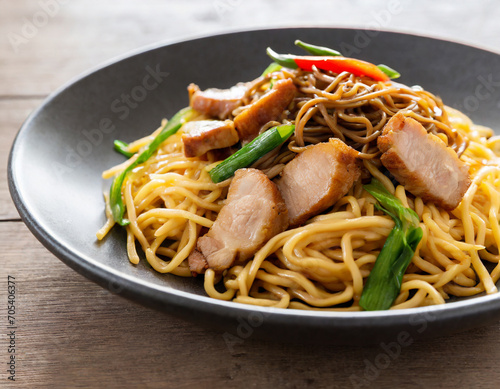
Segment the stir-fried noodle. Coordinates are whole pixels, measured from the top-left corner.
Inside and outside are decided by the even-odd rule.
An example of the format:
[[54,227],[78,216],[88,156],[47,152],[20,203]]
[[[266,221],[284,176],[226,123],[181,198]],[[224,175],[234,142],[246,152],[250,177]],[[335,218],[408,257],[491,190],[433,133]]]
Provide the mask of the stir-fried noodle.
[[[206,293],[214,298],[264,306],[305,309],[361,310],[359,301],[366,280],[394,224],[391,217],[377,209],[375,200],[362,186],[375,177],[407,207],[415,211],[418,216],[423,236],[404,275],[399,295],[391,308],[397,309],[444,303],[451,296],[469,296],[497,291],[495,284],[500,276],[499,256],[500,238],[500,142],[491,129],[473,124],[465,115],[444,105],[438,97],[418,87],[410,87],[394,82],[381,82],[344,72],[337,74],[316,69],[312,71],[283,69],[252,81],[242,105],[231,113],[232,118],[268,91],[271,84],[280,79],[291,79],[299,92],[279,119],[263,126],[262,132],[278,124],[295,123],[295,133],[284,144],[257,161],[252,167],[262,170],[271,180],[278,177],[288,162],[309,145],[338,138],[359,152],[363,173],[346,195],[326,211],[310,219],[303,225],[285,230],[268,240],[247,263],[236,263],[221,274],[208,268],[203,276]],[[157,271],[187,277],[192,276],[187,259],[196,247],[198,238],[212,226],[225,202],[231,179],[218,183],[212,182],[209,171],[220,162],[217,153],[210,151],[202,157],[184,157],[181,130],[167,139],[153,156],[130,172],[122,187],[127,219],[127,250],[130,261],[136,265],[140,260],[139,246],[150,265]],[[416,120],[455,151],[468,166],[472,182],[458,207],[449,212],[408,192],[389,175],[381,163],[377,139],[391,117],[399,112]],[[142,150],[154,138],[154,134],[128,145],[131,152]],[[103,238],[114,224],[108,203],[108,222],[98,233],[99,240]],[[135,158],[103,173],[104,178],[114,177]],[[190,120],[207,119],[202,114]]]

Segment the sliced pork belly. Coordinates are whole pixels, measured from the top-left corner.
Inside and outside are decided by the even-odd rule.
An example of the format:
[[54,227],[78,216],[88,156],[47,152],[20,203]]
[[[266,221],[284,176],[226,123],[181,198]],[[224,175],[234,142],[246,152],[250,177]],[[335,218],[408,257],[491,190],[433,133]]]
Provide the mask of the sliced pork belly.
[[382,151],[381,162],[396,179],[400,183],[412,194],[448,210],[456,208],[463,197],[471,182],[467,165],[458,159],[457,154],[438,137],[428,133],[422,125],[414,119],[406,117],[400,112],[391,118],[384,128],[383,133],[377,140],[378,147]]
[[217,149],[212,150],[212,156],[215,162],[216,161],[221,161],[227,158],[233,154],[238,150],[235,145],[235,147],[228,147]]
[[234,123],[230,120],[221,121],[215,120],[200,120],[186,123],[183,127],[183,132],[182,139],[184,146],[184,153],[186,157],[195,157],[203,155],[209,150],[226,148],[231,146],[238,142],[239,138],[237,133],[234,127]]
[[[236,171],[228,192],[226,203],[222,208],[209,232],[198,240],[196,250],[189,256],[188,261],[191,270],[198,274],[206,268],[210,268],[217,272],[221,272],[230,267],[235,261],[242,262],[250,258],[270,239],[287,228],[288,224],[288,213],[282,197],[276,186],[264,173],[256,169],[240,169]],[[200,261],[200,255],[206,260],[206,266]]]
[[188,263],[191,273],[194,275],[200,274],[204,273],[208,266],[207,262],[204,256],[196,249],[189,255],[188,259]]
[[242,100],[247,92],[248,86],[246,83],[239,83],[229,89],[224,89],[210,88],[203,91],[195,84],[191,84],[188,86],[188,90],[190,98],[190,106],[195,110],[211,117],[216,117],[220,119],[225,119],[229,117],[234,109],[242,105]]
[[235,126],[243,143],[246,143],[254,139],[259,133],[261,127],[270,121],[278,120],[284,111],[292,101],[295,95],[297,90],[291,79],[287,79],[277,81],[269,92],[264,95],[235,117],[234,120]]
[[309,147],[297,156],[285,166],[280,177],[276,182],[286,204],[289,214],[289,223],[291,227],[299,226],[309,219],[330,207],[346,194],[359,177],[361,172],[357,158],[358,152],[338,139],[332,138],[329,142],[321,143]]

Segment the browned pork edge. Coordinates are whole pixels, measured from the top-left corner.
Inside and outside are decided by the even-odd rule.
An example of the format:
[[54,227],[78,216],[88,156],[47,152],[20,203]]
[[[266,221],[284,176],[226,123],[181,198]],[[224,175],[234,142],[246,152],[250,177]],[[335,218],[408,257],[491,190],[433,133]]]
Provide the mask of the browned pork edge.
[[328,142],[320,143],[309,147],[298,155],[286,165],[276,183],[286,204],[289,214],[289,223],[292,228],[304,223],[309,219],[330,207],[346,194],[359,177],[361,172],[358,159],[358,152],[339,139],[333,138]]
[[431,202],[447,210],[452,210],[458,206],[471,182],[468,166],[459,159],[455,151],[449,147],[438,137],[427,132],[421,124],[412,118],[406,117],[400,112],[391,118],[384,128],[382,135],[378,137],[377,143],[379,148],[383,153],[380,159],[382,163],[396,179],[402,185],[413,195],[421,197],[424,201]]
[[188,264],[193,274],[199,274],[210,268],[219,273],[230,267],[235,261],[244,262],[253,256],[268,240],[288,227],[288,213],[282,197],[275,184],[262,172],[256,169],[238,169],[229,188],[228,195],[225,203],[208,233],[198,239],[196,249],[188,258]]
[[194,121],[184,124],[183,129],[182,140],[184,147],[184,155],[189,158],[201,156],[210,150],[227,148],[235,144],[240,140],[234,127],[234,123],[230,120],[221,121],[215,120],[202,120],[200,121]]
[[235,127],[238,132],[240,139],[243,143],[247,143],[255,138],[259,133],[261,127],[271,121],[279,120],[284,111],[292,101],[295,96],[297,89],[290,78],[275,82],[271,90],[265,94],[256,101],[251,104],[234,118]]
[[238,84],[228,89],[224,89],[210,88],[203,91],[195,84],[190,84],[188,87],[190,106],[195,110],[211,117],[215,117],[221,119],[225,119],[229,118],[233,110],[237,108],[243,104],[243,99],[248,89],[248,83],[238,83]]

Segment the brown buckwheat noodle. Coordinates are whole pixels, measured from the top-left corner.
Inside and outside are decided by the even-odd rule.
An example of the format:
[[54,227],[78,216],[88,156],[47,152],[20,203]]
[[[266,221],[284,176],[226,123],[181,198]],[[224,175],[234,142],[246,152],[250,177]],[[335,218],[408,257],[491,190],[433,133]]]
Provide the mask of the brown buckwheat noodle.
[[[443,303],[452,296],[469,296],[497,291],[495,284],[500,276],[499,258],[500,232],[500,140],[491,129],[473,124],[464,114],[443,105],[439,98],[419,87],[410,87],[394,82],[384,83],[346,73],[334,74],[314,69],[310,72],[283,70],[253,81],[245,99],[245,105],[258,98],[268,90],[271,79],[292,78],[300,93],[277,122],[268,123],[261,131],[281,123],[295,123],[295,133],[283,146],[260,159],[252,166],[264,171],[271,179],[279,175],[284,166],[308,145],[326,141],[331,137],[339,138],[357,150],[367,172],[418,214],[423,237],[404,276],[400,293],[392,308],[399,309]],[[208,268],[204,276],[205,291],[210,297],[254,305],[301,309],[360,310],[358,302],[363,289],[363,284],[394,224],[391,218],[375,209],[375,201],[363,188],[361,179],[330,210],[311,219],[303,226],[282,232],[271,239],[244,265],[231,266],[221,277]],[[150,159],[130,172],[122,188],[129,224],[126,228],[128,258],[135,265],[141,260],[137,247],[141,248],[149,264],[158,272],[191,277],[187,259],[198,239],[213,223],[224,202],[231,179],[216,184],[211,181],[208,171],[219,163],[211,151],[203,158],[186,158],[183,152],[180,132],[167,139]],[[472,183],[459,206],[450,213],[411,194],[401,185],[396,186],[384,173],[376,140],[387,121],[400,111],[420,122],[428,132],[435,134],[451,147],[470,168]],[[140,151],[154,138],[154,134],[129,144],[129,151]],[[101,240],[114,225],[108,203],[106,211],[108,222],[96,235]],[[132,159],[103,173],[103,178],[111,178],[132,163]],[[234,110],[234,116],[245,107]],[[206,118],[201,115],[193,120]]]

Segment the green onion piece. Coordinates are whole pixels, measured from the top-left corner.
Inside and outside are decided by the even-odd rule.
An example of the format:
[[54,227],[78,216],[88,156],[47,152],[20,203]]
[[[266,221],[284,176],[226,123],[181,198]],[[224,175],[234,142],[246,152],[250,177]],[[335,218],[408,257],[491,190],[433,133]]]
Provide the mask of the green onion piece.
[[388,237],[365,284],[359,304],[366,311],[389,309],[400,292],[403,276],[424,233],[419,226],[418,215],[411,209],[404,207],[400,200],[393,195],[376,179],[372,179],[372,182],[364,187],[379,203],[378,207],[394,219],[395,225]]
[[339,52],[335,50],[325,47],[309,44],[299,40],[295,40],[295,45],[303,49],[309,53],[316,56],[341,56],[343,55]]
[[[264,77],[274,72],[279,71],[282,69],[282,66],[276,63],[277,62],[272,62],[264,71],[261,76],[262,77]],[[269,89],[272,89],[275,79],[271,79],[270,82]]]
[[117,151],[128,158],[132,157],[135,153],[128,151],[128,147],[129,145],[125,142],[119,140],[115,140],[114,143],[114,147],[116,151]]
[[297,57],[289,54],[279,54],[277,53],[269,47],[266,50],[267,55],[275,62],[281,66],[287,68],[293,69],[297,69],[298,65],[296,64],[294,58]]
[[399,78],[401,76],[400,73],[386,65],[382,64],[380,64],[376,66],[390,78],[393,79]]
[[295,129],[295,125],[281,125],[271,128],[263,133],[209,171],[209,175],[214,183],[219,183],[233,176],[236,170],[242,168],[249,166],[260,158],[286,141],[293,133]]
[[277,62],[272,62],[264,71],[261,76],[263,77],[267,76],[267,75],[280,70],[282,69],[282,66],[276,63]]
[[381,182],[373,178],[370,184],[364,185],[364,189],[370,193],[380,204],[382,210],[390,215],[394,219],[401,221],[403,228],[408,230],[412,225],[415,229],[419,227],[419,218],[415,211],[409,208],[406,208],[397,197],[393,195],[385,188]]
[[164,141],[169,137],[177,132],[184,123],[189,120],[193,110],[188,106],[176,113],[165,125],[160,132],[135,161],[114,178],[110,188],[110,194],[109,198],[112,215],[114,220],[120,225],[125,226],[129,224],[129,220],[124,218],[125,208],[122,197],[122,186],[127,174],[138,165],[145,162],[150,158],[160,145]]

